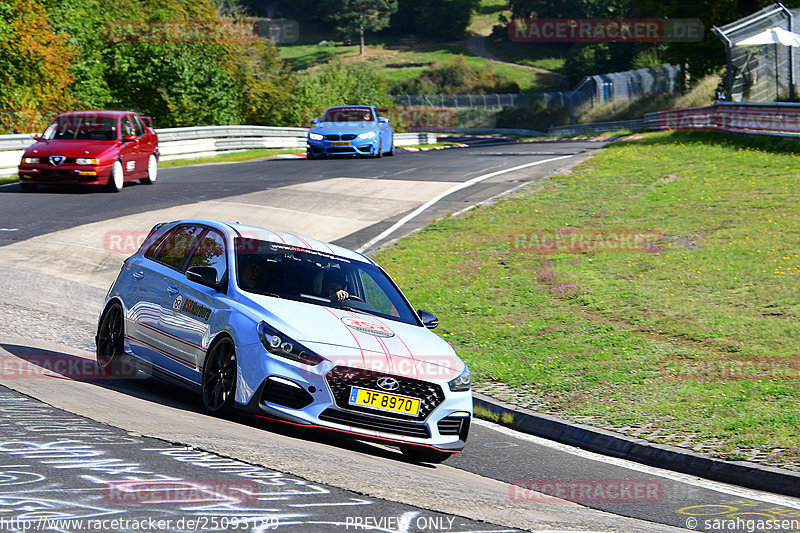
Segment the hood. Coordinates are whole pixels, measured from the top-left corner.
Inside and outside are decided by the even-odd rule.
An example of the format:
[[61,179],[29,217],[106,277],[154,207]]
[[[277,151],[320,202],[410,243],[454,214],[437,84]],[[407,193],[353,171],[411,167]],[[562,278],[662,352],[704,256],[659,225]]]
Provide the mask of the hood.
[[113,149],[116,145],[118,141],[96,141],[74,140],[53,140],[49,141],[38,141],[27,149],[25,153],[25,157],[48,157],[51,155],[61,155],[71,158],[75,157],[90,158],[98,158],[106,152]]
[[308,131],[323,134],[328,133],[353,133],[357,134],[363,132],[377,129],[377,123],[370,121],[357,121],[353,122],[320,122]]
[[464,364],[448,343],[426,328],[362,313],[336,308],[256,295],[247,295],[250,299],[264,310],[263,317],[269,324],[329,360],[334,364],[428,380],[454,379],[464,370]]

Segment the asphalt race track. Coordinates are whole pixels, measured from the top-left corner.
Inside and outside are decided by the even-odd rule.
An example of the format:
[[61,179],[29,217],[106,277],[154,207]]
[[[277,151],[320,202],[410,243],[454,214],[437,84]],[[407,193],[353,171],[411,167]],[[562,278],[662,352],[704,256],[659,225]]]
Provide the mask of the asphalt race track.
[[[746,520],[800,520],[800,500],[749,490],[601,456],[531,437],[482,421],[474,422],[466,451],[437,466],[407,463],[394,448],[244,419],[220,420],[201,413],[197,397],[148,379],[126,381],[102,379],[92,373],[95,327],[104,295],[124,259],[155,222],[195,217],[234,221],[300,233],[353,248],[381,246],[428,223],[576,165],[603,146],[598,142],[504,143],[482,141],[469,148],[402,154],[378,160],[269,160],[162,170],[155,185],[128,184],[120,194],[56,187],[23,194],[15,184],[0,187],[0,483],[0,531],[29,530],[37,518],[83,519],[84,523],[65,523],[52,531],[91,531],[92,520],[102,530],[154,531],[153,520],[172,520],[160,528],[175,531],[519,531],[747,531]],[[549,483],[564,490],[564,499],[548,498],[526,488]],[[59,372],[42,371],[46,361],[61,361]],[[769,531],[798,531],[800,527],[778,528],[772,523]],[[581,485],[592,490],[570,495],[570,489]],[[18,371],[27,363],[40,371]]]

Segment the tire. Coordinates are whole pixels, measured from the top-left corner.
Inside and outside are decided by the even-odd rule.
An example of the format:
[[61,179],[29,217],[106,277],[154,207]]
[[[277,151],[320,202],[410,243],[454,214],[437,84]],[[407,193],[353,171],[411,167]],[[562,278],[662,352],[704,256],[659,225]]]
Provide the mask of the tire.
[[445,452],[426,447],[420,446],[401,445],[400,449],[405,458],[413,462],[421,462],[437,464],[441,463],[453,455],[453,453]]
[[311,160],[315,159],[315,156],[311,150],[307,150],[306,155],[306,159]]
[[96,339],[96,360],[101,375],[120,378],[129,378],[135,376],[138,371],[131,364],[124,350],[124,324],[123,313],[120,303],[114,302],[106,308],[99,323]]
[[385,155],[389,156],[394,156],[395,152],[394,153],[393,135],[392,136],[391,141],[390,148],[389,152]]
[[383,157],[382,144],[382,140],[379,136],[378,143],[376,153],[374,156],[376,158],[381,158]]
[[155,154],[151,154],[148,159],[147,174],[147,178],[141,178],[140,181],[142,184],[146,184],[150,185],[155,183],[157,179],[158,173],[158,161]]
[[235,394],[237,371],[237,367],[235,347],[233,340],[228,337],[223,337],[212,345],[206,357],[202,377],[201,396],[204,409],[210,414],[217,416],[226,416],[232,413]]
[[120,161],[115,161],[108,181],[108,190],[111,192],[120,192],[124,185],[124,178],[123,169],[122,165]]
[[37,188],[37,184],[28,183],[22,182],[20,182],[20,187],[23,192],[35,192]]

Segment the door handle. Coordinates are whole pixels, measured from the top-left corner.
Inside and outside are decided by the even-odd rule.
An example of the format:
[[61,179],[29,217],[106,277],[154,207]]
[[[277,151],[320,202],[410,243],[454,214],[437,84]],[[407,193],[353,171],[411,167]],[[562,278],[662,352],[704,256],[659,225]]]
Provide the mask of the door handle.
[[166,288],[167,292],[171,295],[176,295],[179,291],[180,290],[176,287],[171,286]]
[[142,271],[138,271],[140,272],[133,272],[133,274],[132,274],[135,279],[143,279],[144,277],[144,272]]

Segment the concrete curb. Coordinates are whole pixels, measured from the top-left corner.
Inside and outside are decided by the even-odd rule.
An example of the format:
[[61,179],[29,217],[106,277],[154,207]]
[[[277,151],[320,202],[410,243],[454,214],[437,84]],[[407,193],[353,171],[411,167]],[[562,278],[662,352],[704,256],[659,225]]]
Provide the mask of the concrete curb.
[[570,423],[552,416],[540,414],[514,406],[478,393],[474,393],[474,406],[488,411],[510,421],[503,424],[519,431],[591,451],[652,466],[753,489],[796,497],[800,497],[800,473],[793,472],[746,462],[732,462],[715,459],[672,446],[651,443],[643,440],[584,425]]

